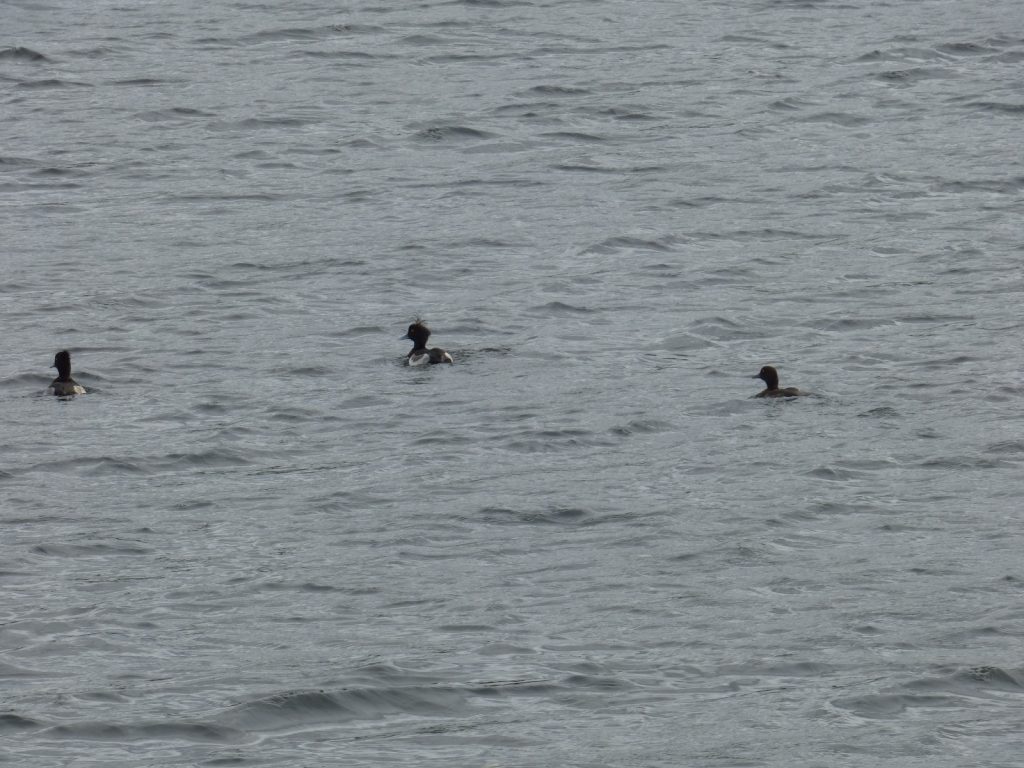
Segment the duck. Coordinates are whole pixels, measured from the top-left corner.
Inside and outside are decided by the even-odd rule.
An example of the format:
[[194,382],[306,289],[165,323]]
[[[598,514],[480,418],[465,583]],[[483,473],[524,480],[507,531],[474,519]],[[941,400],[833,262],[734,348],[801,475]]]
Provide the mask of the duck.
[[802,396],[808,394],[794,387],[780,388],[778,384],[779,379],[777,370],[773,366],[767,365],[762,367],[758,374],[751,378],[761,378],[766,385],[765,389],[756,395],[756,397],[793,397]]
[[53,367],[57,369],[58,375],[51,384],[49,389],[54,395],[61,396],[68,396],[82,394],[86,394],[86,389],[71,378],[70,372],[71,368],[70,356],[69,351],[65,350],[59,352],[55,355]]
[[406,357],[407,365],[414,366],[444,363],[453,364],[453,358],[448,352],[440,348],[427,348],[426,343],[432,331],[418,318],[414,323],[409,326],[406,335],[400,338],[412,340],[414,345]]

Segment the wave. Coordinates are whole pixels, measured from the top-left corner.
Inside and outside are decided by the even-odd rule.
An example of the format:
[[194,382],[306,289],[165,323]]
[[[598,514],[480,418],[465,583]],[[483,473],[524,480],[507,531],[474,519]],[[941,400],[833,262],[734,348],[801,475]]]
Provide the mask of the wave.
[[356,720],[377,720],[385,716],[414,715],[431,717],[450,716],[464,711],[467,706],[467,692],[453,686],[438,686],[394,685],[396,686],[353,687],[337,691],[315,690],[287,691],[257,698],[239,705],[218,719],[229,723],[232,728],[263,732]]
[[16,47],[0,49],[0,60],[11,60],[36,62],[49,61],[48,57],[41,53],[26,47],[18,46]]
[[435,125],[417,130],[413,135],[414,140],[435,143],[459,143],[469,141],[475,141],[493,138],[497,135],[466,126],[458,125]]

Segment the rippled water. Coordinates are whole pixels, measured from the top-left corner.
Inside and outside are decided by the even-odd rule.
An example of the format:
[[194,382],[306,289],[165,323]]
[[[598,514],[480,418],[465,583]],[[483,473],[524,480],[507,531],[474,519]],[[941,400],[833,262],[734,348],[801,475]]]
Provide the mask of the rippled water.
[[[1017,2],[538,2],[531,0],[401,3],[71,3],[22,0],[5,6],[0,36],[0,172],[3,459],[0,469],[0,678],[0,759],[22,766],[363,765],[414,766],[1017,766],[1024,691],[1020,497],[1024,494],[1020,338],[1024,23]],[[457,365],[408,370],[400,334],[421,315]],[[87,395],[65,401],[44,395],[53,353],[67,347]],[[816,397],[759,401],[753,374],[765,363]]]

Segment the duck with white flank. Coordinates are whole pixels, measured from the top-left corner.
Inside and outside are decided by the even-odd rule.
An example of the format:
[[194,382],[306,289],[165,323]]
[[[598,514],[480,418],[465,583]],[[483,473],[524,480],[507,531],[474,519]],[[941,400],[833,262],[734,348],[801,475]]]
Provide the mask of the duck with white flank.
[[59,396],[66,396],[82,394],[86,393],[86,389],[72,379],[70,373],[71,367],[69,351],[59,351],[55,356],[53,367],[57,369],[58,375],[51,384],[49,389],[52,394]]
[[453,358],[449,353],[440,348],[427,348],[426,344],[431,332],[422,321],[418,320],[408,327],[407,334],[400,338],[412,340],[414,346],[407,356],[407,366],[417,366],[426,364],[453,363]]

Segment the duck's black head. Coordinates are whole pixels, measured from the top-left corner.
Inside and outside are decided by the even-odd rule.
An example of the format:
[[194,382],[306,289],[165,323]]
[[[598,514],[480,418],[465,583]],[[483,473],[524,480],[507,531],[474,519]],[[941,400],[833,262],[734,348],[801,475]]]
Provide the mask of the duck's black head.
[[405,339],[409,339],[413,341],[416,348],[425,347],[427,341],[431,333],[430,329],[420,320],[418,320],[409,326],[406,335],[401,338]]
[[770,366],[763,366],[758,374],[751,378],[759,378],[763,380],[770,391],[778,388],[778,373],[774,367]]
[[55,355],[53,367],[58,370],[58,379],[63,380],[70,378],[71,363],[70,362],[70,355],[68,351],[64,350],[59,352]]

